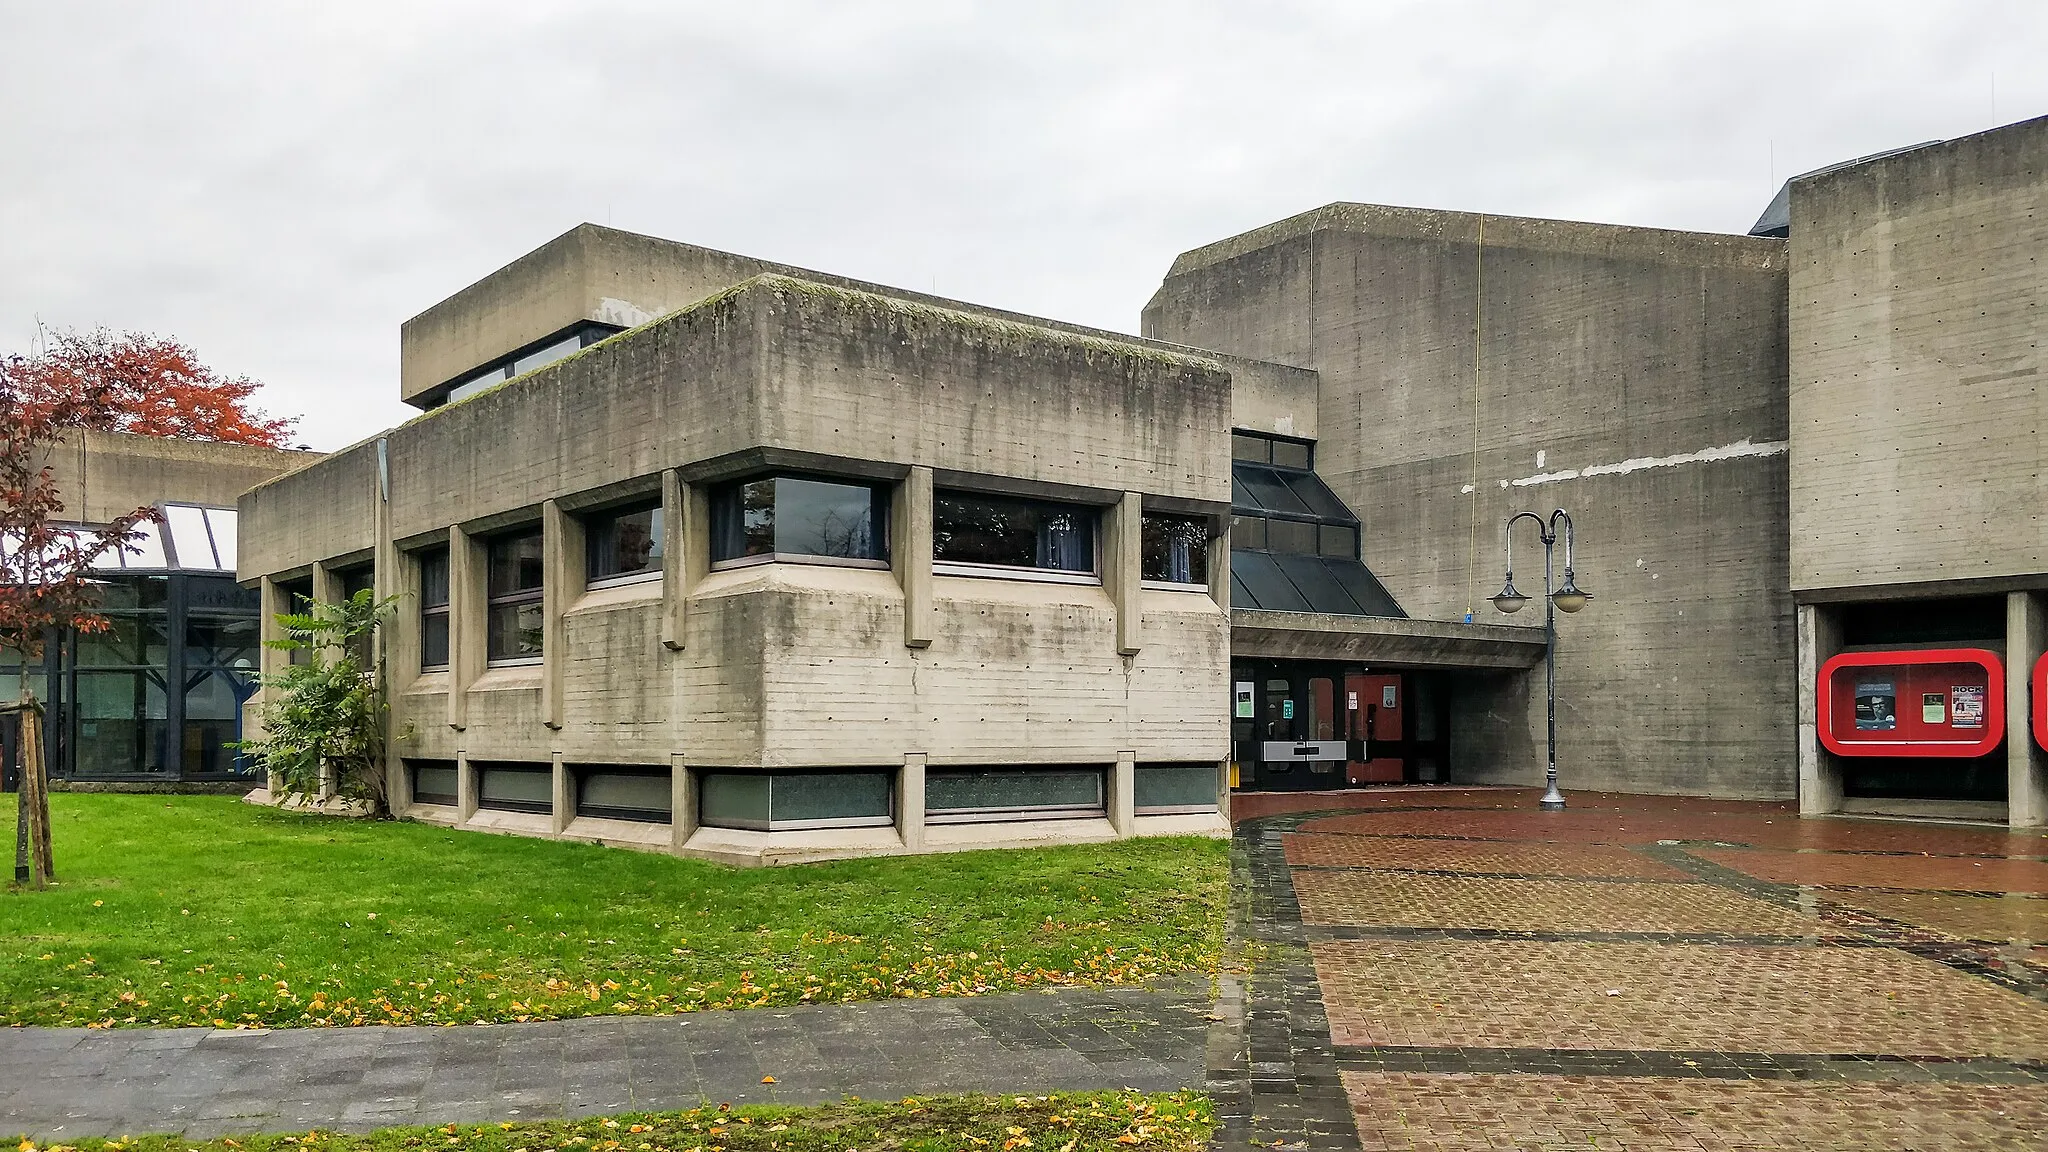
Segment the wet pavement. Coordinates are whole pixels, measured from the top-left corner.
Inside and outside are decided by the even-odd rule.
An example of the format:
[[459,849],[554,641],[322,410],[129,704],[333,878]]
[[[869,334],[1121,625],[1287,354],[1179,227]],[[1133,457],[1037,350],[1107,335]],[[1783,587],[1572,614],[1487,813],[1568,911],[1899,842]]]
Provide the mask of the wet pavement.
[[2005,1149],[2048,1148],[2048,836],[1978,826],[1798,817],[1789,805],[1579,794],[1564,814],[1538,811],[1535,791],[1408,789],[1343,795],[1240,798],[1237,846],[1246,894],[1236,919],[1265,955],[1248,984],[1241,1076],[1211,1069],[1229,1127],[1218,1146],[1254,1141],[1302,1148]]

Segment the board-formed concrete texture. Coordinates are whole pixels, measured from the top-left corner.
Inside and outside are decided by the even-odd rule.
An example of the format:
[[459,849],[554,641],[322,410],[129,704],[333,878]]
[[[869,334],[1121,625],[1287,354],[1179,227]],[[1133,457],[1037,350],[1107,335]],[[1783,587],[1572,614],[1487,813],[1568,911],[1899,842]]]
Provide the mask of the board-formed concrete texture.
[[321,459],[318,453],[196,440],[148,436],[92,430],[76,430],[67,434],[48,459],[68,519],[103,524],[140,508],[167,501],[217,507],[233,507],[241,493],[284,472]]
[[[1761,797],[1793,794],[1791,604],[1786,592],[1785,245],[1777,240],[1335,203],[1181,256],[1145,311],[1144,335],[1315,369],[1321,382],[1315,469],[1362,518],[1364,559],[1412,616],[1540,624],[1541,603],[1504,618],[1486,601],[1502,581],[1501,524],[1512,511],[1568,507],[1576,519],[1578,580],[1597,599],[1578,616],[1560,616],[1558,694],[1562,768],[1577,787]],[[1541,674],[1457,680],[1452,752],[1461,780],[1528,782],[1543,763],[1544,694]],[[1517,538],[1518,584],[1540,596],[1542,554],[1532,534]]]
[[[1132,777],[1141,763],[1206,764],[1224,781],[1229,618],[1211,590],[1140,587],[1135,518],[1147,507],[1207,517],[1222,559],[1228,509],[1232,373],[1213,357],[765,273],[509,382],[444,406],[247,495],[241,577],[272,585],[375,554],[383,592],[417,593],[419,548],[452,546],[450,667],[421,671],[417,607],[402,610],[387,630],[396,807],[414,816],[488,830],[588,839],[752,863],[864,854],[1226,830],[1221,812],[1134,812]],[[779,469],[883,482],[897,490],[892,569],[775,563],[708,571],[705,493],[712,484]],[[935,486],[1063,499],[1102,510],[1102,580],[1059,583],[932,574],[931,493]],[[877,769],[898,773],[897,827],[772,832],[695,826],[695,780],[703,771],[790,769]],[[925,768],[1093,765],[1108,775],[1101,817],[923,827]],[[542,526],[548,578],[545,655],[537,665],[484,666],[481,541],[488,534],[531,523]],[[663,499],[674,559],[659,581],[585,590],[579,513],[634,495]],[[574,765],[627,765],[674,772],[677,821],[663,826],[578,815],[566,776]],[[478,809],[475,763],[513,762],[549,768],[557,781],[552,812]],[[410,804],[403,761],[456,762],[463,784],[457,805]],[[1274,393],[1300,373],[1277,367],[1264,375]]]
[[2048,516],[2044,516],[2042,468],[2048,461],[2048,393],[2042,381],[2044,335],[2048,335],[2048,116],[1854,165],[1791,185],[1791,580],[1795,592],[1846,599],[1854,589],[2004,579],[2003,587],[2048,585]]

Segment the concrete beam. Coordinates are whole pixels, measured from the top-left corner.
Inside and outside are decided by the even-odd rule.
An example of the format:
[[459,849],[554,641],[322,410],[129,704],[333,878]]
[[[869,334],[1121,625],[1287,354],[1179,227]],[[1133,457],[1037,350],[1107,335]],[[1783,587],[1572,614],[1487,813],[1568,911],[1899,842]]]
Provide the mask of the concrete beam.
[[1103,582],[1115,608],[1117,652],[1121,655],[1134,655],[1141,650],[1142,532],[1142,499],[1139,493],[1128,492],[1103,515],[1104,533],[1102,554]]
[[915,466],[897,487],[892,501],[891,564],[904,595],[904,643],[909,648],[929,647],[933,638],[933,469]]
[[1534,627],[1238,609],[1232,612],[1232,656],[1356,661],[1377,666],[1454,669],[1526,669],[1541,662],[1545,644],[1542,629]]

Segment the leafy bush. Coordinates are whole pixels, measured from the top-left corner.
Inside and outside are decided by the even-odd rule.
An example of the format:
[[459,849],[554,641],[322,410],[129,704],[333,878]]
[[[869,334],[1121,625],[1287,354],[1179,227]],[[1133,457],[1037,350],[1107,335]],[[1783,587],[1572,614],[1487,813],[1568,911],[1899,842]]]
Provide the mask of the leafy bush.
[[284,794],[320,795],[329,789],[342,798],[367,802],[378,812],[387,810],[382,760],[386,704],[368,642],[375,628],[396,609],[396,596],[379,601],[366,589],[339,603],[312,602],[305,612],[278,614],[285,638],[266,642],[267,647],[305,655],[280,672],[259,677],[266,694],[259,711],[263,737],[238,743],[237,748],[251,755],[257,767],[275,776]]

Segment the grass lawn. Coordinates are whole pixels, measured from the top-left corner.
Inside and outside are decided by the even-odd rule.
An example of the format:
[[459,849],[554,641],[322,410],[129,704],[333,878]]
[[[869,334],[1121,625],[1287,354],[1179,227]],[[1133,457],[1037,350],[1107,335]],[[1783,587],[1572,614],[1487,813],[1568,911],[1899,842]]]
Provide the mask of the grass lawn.
[[[964,853],[746,870],[623,850],[390,823],[281,814],[220,796],[52,795],[58,885],[46,891],[0,892],[0,1024],[281,1026],[489,1022],[997,991],[1044,985],[1136,983],[1167,972],[1214,971],[1221,953],[1228,845],[1208,839],[1146,839],[1108,845]],[[13,845],[12,796],[0,818],[0,845]]]
[[406,1152],[413,1149],[465,1152],[847,1152],[873,1149],[894,1152],[1016,1152],[1112,1152],[1133,1147],[1191,1152],[1205,1146],[1214,1123],[1209,1101],[1199,1093],[1154,1094],[1104,1092],[1027,1096],[945,1096],[880,1103],[854,1101],[813,1108],[752,1106],[631,1115],[576,1121],[386,1129],[356,1137],[317,1133],[200,1141],[161,1136],[41,1147],[22,1141],[22,1152],[372,1152]]

